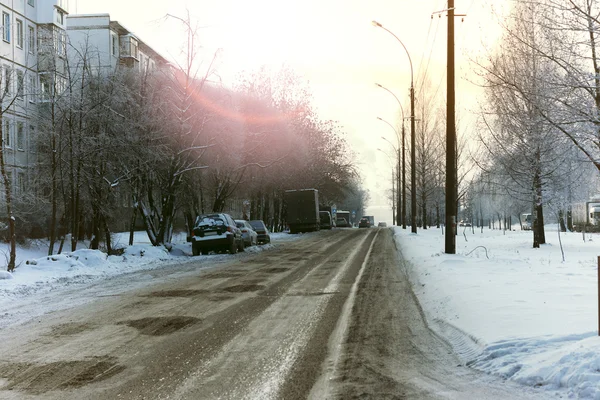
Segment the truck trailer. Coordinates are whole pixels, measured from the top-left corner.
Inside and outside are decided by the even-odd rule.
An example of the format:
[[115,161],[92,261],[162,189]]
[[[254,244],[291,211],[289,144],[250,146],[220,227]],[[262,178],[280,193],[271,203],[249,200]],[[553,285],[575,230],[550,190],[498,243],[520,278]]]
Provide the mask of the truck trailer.
[[595,198],[587,202],[574,204],[573,204],[571,208],[572,217],[574,230],[579,231],[584,230],[588,232],[600,232],[600,199]]
[[348,211],[337,210],[336,215],[336,226],[339,227],[351,227],[352,223],[350,217],[350,212]]
[[300,189],[298,190],[287,190],[284,194],[284,198],[287,215],[287,223],[291,234],[292,233],[316,231],[320,229],[319,201],[318,200],[318,190],[314,189]]

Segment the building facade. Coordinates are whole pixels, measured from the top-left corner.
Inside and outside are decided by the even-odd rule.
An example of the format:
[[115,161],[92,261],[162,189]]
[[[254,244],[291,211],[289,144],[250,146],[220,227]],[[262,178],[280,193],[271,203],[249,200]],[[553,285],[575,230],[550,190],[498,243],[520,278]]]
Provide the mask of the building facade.
[[167,60],[140,39],[132,32],[116,21],[111,21],[109,14],[90,14],[88,15],[75,15],[67,17],[67,32],[69,44],[72,49],[69,53],[69,60],[72,70],[80,70],[81,63],[85,62],[88,68],[98,71],[102,74],[109,74],[117,68],[122,66],[136,70],[142,73],[167,64]]
[[46,55],[50,52],[52,57],[66,66],[66,17],[68,13],[65,0],[0,0],[0,9],[2,25],[2,39],[0,43],[0,81],[1,119],[3,150],[10,183],[15,193],[26,192],[31,167],[35,162],[36,149],[34,140],[35,132],[35,124],[31,121],[37,105],[40,86],[40,82],[44,82],[43,74],[44,68],[48,68],[48,59]]
[[[2,39],[0,43],[0,122],[2,130],[2,146],[9,179],[13,192],[17,195],[27,192],[30,183],[36,177],[33,171],[37,153],[35,142],[36,130],[35,115],[38,108],[53,101],[55,95],[67,89],[70,74],[76,73],[84,55],[89,67],[102,74],[108,74],[122,66],[143,71],[168,63],[164,58],[118,22],[110,20],[109,14],[79,15],[68,15],[68,0],[0,0],[0,10],[2,21]],[[0,199],[4,198],[4,191],[0,189]]]

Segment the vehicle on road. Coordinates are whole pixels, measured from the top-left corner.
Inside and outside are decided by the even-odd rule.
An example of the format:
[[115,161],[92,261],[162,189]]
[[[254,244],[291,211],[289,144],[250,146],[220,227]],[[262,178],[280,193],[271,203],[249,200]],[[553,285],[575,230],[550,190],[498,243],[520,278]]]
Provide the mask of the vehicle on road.
[[522,213],[520,216],[521,229],[524,230],[531,230],[532,228],[532,214],[530,213]]
[[347,218],[339,217],[336,220],[336,227],[349,227],[351,226],[346,219]]
[[320,227],[320,218],[319,209],[318,190],[314,189],[300,189],[298,190],[289,190],[285,191],[284,196],[286,211],[286,219],[291,233],[319,231]]
[[333,222],[332,217],[329,211],[321,211],[319,212],[320,218],[320,229],[332,229],[333,225]]
[[244,243],[245,247],[256,245],[258,242],[258,236],[256,232],[247,220],[235,220],[237,227],[241,230]]
[[249,222],[252,227],[257,234],[257,240],[258,244],[261,244],[270,243],[270,238],[269,231],[266,226],[262,220],[251,220]]
[[[351,227],[352,225],[350,215],[351,217],[350,211],[347,211],[337,210],[336,217],[336,225],[339,227]],[[344,219],[346,223],[342,226],[340,226],[338,222],[340,219]]]
[[595,197],[584,203],[576,203],[571,205],[571,210],[573,229],[578,232],[584,231],[587,232],[600,232],[600,198]]
[[217,213],[215,214],[209,214],[199,215],[196,219],[191,237],[192,249],[192,253],[195,257],[200,254],[206,255],[211,251],[219,252],[228,251],[231,255],[244,250],[244,243],[242,233],[231,216],[225,213]]
[[369,218],[367,217],[362,217],[359,222],[359,228],[370,228],[371,226],[371,222]]
[[378,225],[378,227],[387,227],[387,223],[385,222],[379,222]]

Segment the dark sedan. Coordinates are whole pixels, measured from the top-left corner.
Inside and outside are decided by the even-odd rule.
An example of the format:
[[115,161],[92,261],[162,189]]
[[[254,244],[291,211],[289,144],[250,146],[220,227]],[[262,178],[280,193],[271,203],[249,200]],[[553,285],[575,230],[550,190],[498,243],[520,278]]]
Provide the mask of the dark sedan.
[[250,224],[254,230],[257,234],[257,240],[259,244],[270,243],[270,237],[269,232],[266,226],[262,220],[252,220],[251,219]]

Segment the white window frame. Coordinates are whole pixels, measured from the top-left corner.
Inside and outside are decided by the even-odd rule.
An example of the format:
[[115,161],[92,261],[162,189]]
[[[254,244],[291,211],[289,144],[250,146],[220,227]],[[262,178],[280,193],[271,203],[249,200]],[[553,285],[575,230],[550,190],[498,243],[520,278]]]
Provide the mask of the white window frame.
[[111,51],[113,56],[118,57],[119,55],[119,39],[117,35],[113,33],[111,35],[111,47],[112,47]]
[[15,27],[16,45],[18,47],[22,49],[23,49],[24,43],[24,31],[23,29],[24,25],[22,20],[18,19],[16,19]]
[[9,95],[11,94],[11,89],[12,79],[11,81],[12,68],[8,66],[4,66],[3,69],[3,83],[4,87],[3,90],[4,94]]
[[29,151],[32,153],[36,153],[35,140],[35,125],[34,125],[30,123],[29,126]]
[[25,193],[25,174],[22,172],[17,172],[17,179],[16,192],[20,194],[21,193]]
[[22,121],[17,121],[16,124],[16,146],[17,150],[22,151],[24,151],[25,147],[25,139],[24,122]]
[[3,41],[10,43],[11,38],[10,37],[11,29],[10,18],[10,14],[6,13],[7,12],[2,12],[2,22],[3,26],[2,35]]
[[10,190],[12,194],[14,190],[13,180],[12,178],[13,176],[12,171],[8,171],[6,172],[6,176],[8,183],[8,185],[10,186]]
[[64,25],[64,13],[60,10],[56,9],[56,23],[61,24],[59,25]]
[[17,84],[16,93],[17,97],[22,100],[22,99],[24,95],[24,83],[25,85],[24,78],[24,72],[21,70],[16,70],[16,86]]
[[40,75],[39,78],[40,94],[42,101],[49,100],[52,96],[53,87],[52,89],[52,83],[48,77],[47,75]]
[[28,93],[29,101],[30,103],[34,103],[36,102],[37,90],[37,75],[33,73],[29,73],[29,82]]
[[2,126],[3,131],[4,141],[4,147],[7,148],[12,148],[11,133],[11,125],[10,120],[5,118],[2,123],[3,123],[3,128]]
[[36,39],[35,28],[29,24],[28,29],[28,50],[30,54],[34,54],[36,45]]

